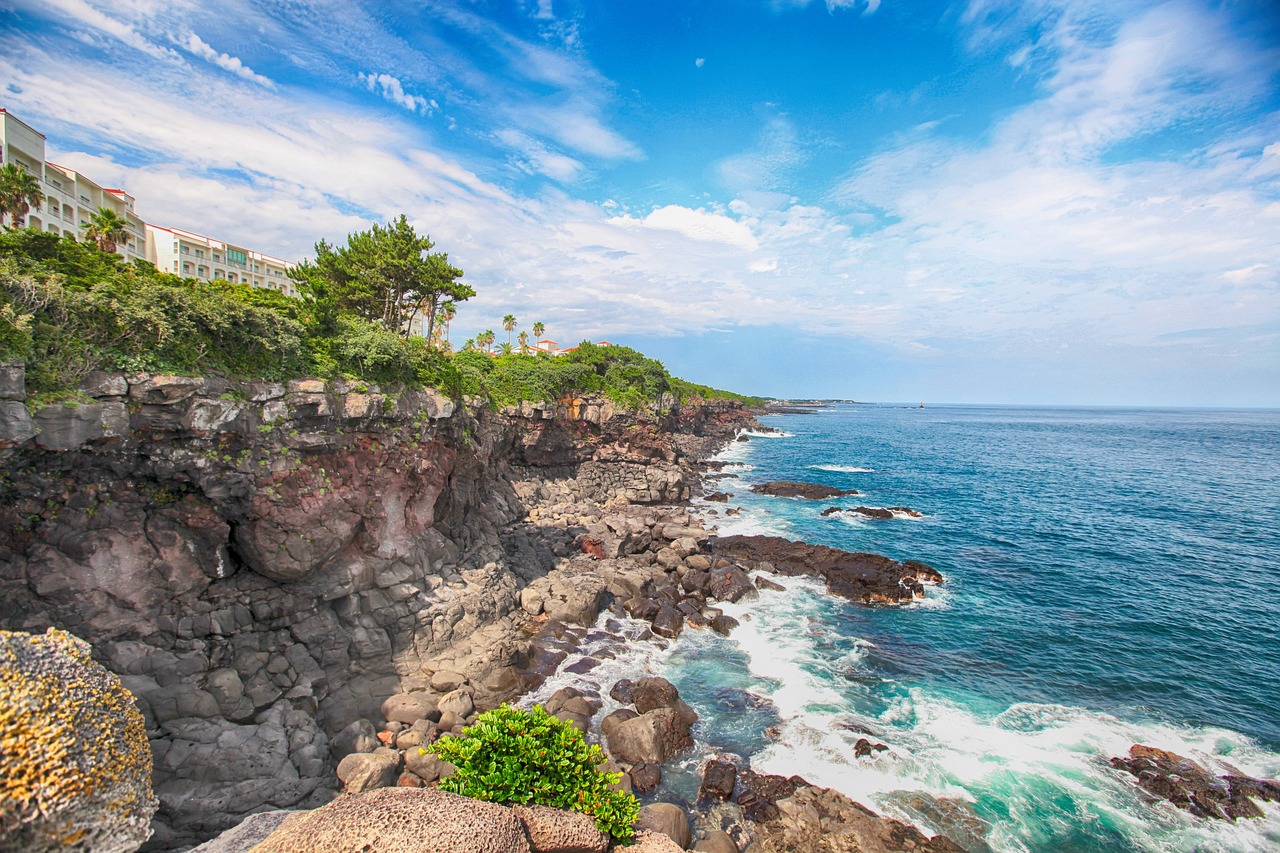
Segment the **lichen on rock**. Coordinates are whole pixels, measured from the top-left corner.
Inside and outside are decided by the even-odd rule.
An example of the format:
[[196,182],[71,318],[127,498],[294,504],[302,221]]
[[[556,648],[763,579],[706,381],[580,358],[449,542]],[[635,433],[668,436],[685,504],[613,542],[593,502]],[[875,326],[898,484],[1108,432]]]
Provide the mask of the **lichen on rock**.
[[151,792],[151,756],[142,715],[119,678],[91,659],[89,644],[65,632],[50,628],[44,635],[0,631],[0,849],[36,853],[47,851],[82,850],[111,853],[135,850],[150,836],[149,822],[158,805]]

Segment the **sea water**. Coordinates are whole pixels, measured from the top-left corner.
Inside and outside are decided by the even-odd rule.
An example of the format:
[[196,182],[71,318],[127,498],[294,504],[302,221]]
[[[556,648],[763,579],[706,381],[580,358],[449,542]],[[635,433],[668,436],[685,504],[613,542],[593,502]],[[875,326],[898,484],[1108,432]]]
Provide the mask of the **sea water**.
[[[729,638],[690,629],[666,648],[638,644],[588,678],[606,691],[614,675],[661,674],[699,711],[699,752],[723,750],[741,755],[758,773],[797,774],[923,829],[998,851],[1241,851],[1280,849],[1280,806],[1265,803],[1263,820],[1204,822],[1139,792],[1133,777],[1108,765],[1136,742],[1171,750],[1222,772],[1280,778],[1280,412],[885,406],[849,406],[763,419],[780,434],[753,434],[721,455],[727,475],[712,486],[734,497],[700,509],[721,534],[758,533],[927,562],[947,578],[920,603],[903,607],[863,607],[828,596],[819,581],[781,578],[784,588],[723,608],[743,623]],[[749,485],[770,480],[801,480],[861,491],[859,495],[817,502],[751,494]],[[667,773],[666,795],[691,797],[696,790],[696,755]],[[822,509],[861,506],[909,508],[923,514],[880,520]],[[855,758],[854,745],[862,737],[889,749]]]

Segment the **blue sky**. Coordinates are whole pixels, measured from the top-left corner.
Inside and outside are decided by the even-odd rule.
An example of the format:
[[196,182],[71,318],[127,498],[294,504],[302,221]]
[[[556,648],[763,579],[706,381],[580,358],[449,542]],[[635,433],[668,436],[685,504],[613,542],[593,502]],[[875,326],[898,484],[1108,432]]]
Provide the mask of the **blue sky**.
[[460,310],[454,337],[494,327],[511,311],[527,326],[540,319],[562,346],[589,337],[633,344],[690,379],[760,394],[967,402],[1280,406],[1280,14],[1270,0],[1228,2],[793,0],[622,3],[585,0],[462,0],[428,3],[0,0],[0,103],[47,135],[51,158],[136,195],[141,216],[300,260],[320,237],[331,241],[404,212],[463,268],[479,295]]

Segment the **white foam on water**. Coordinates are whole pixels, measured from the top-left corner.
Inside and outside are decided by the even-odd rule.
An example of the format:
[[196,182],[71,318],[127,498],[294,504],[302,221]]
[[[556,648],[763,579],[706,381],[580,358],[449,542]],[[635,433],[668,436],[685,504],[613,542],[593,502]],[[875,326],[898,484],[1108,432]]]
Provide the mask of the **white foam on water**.
[[[826,601],[821,585],[809,579],[771,577],[784,591],[762,591],[758,599],[722,608],[742,623],[728,639],[746,654],[751,675],[764,680],[763,694],[775,704],[782,719],[778,741],[749,759],[756,772],[802,776],[810,782],[835,789],[886,814],[919,824],[917,817],[904,812],[891,792],[914,791],[973,802],[998,801],[1006,818],[988,814],[995,822],[987,841],[996,851],[1047,851],[1071,838],[1078,844],[1080,827],[1102,827],[1111,841],[1136,850],[1227,853],[1280,848],[1280,804],[1260,804],[1267,816],[1253,821],[1199,821],[1169,804],[1145,802],[1132,776],[1109,766],[1109,757],[1126,755],[1131,744],[1143,743],[1171,750],[1225,774],[1224,760],[1251,777],[1276,778],[1280,773],[1280,755],[1265,751],[1243,735],[1225,729],[1185,727],[1169,723],[1127,721],[1098,711],[1059,705],[1018,704],[993,717],[925,689],[890,685],[888,706],[867,695],[877,687],[843,677],[842,670],[862,664],[871,644],[862,642],[836,660],[825,660],[817,641],[828,626],[819,621]],[[889,745],[890,750],[860,759],[854,756],[854,745],[861,736]],[[920,826],[931,835],[946,827]]]
[[787,438],[794,437],[795,434],[783,431],[771,432],[773,431],[739,430],[736,435],[745,435],[754,438]]
[[816,464],[807,466],[812,469],[834,472],[845,473],[876,473],[876,469],[849,465],[829,464]]

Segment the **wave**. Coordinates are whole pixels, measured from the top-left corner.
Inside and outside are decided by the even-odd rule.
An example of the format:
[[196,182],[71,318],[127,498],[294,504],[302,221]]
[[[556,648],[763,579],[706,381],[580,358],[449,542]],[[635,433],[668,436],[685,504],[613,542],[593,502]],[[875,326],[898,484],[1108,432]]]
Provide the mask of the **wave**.
[[745,435],[754,438],[790,438],[795,437],[795,434],[782,431],[773,432],[773,431],[740,430],[737,434],[740,436]]
[[808,466],[812,469],[834,472],[845,473],[877,473],[876,469],[849,465],[825,464],[817,464]]
[[[723,607],[742,623],[725,642],[746,655],[746,673],[781,715],[777,739],[749,757],[756,772],[801,776],[920,827],[926,834],[970,832],[984,821],[991,826],[985,840],[995,851],[1026,853],[1064,849],[1228,852],[1267,849],[1280,843],[1280,804],[1262,804],[1266,817],[1252,821],[1202,823],[1168,805],[1147,803],[1131,777],[1110,767],[1108,758],[1126,754],[1132,744],[1146,742],[1215,767],[1226,761],[1251,776],[1274,779],[1280,772],[1280,755],[1265,750],[1243,734],[1220,728],[1197,728],[1144,719],[1128,720],[1100,711],[1062,705],[1023,703],[1001,709],[938,689],[898,683],[877,673],[872,643],[838,634],[837,604],[812,579],[769,577],[785,590],[761,593],[759,599]],[[863,737],[888,749],[859,758],[853,747]],[[947,595],[931,588],[923,606],[946,606]],[[965,812],[976,821],[958,825],[950,819]],[[946,799],[945,810],[928,805]]]
[[[834,517],[843,522],[857,526],[885,520],[854,511],[850,509],[846,509],[839,512],[832,513],[827,517]],[[894,507],[887,508],[869,506],[865,509],[876,510],[888,510],[894,519],[902,519],[915,521],[930,518],[925,514]]]

